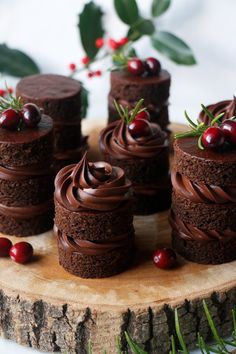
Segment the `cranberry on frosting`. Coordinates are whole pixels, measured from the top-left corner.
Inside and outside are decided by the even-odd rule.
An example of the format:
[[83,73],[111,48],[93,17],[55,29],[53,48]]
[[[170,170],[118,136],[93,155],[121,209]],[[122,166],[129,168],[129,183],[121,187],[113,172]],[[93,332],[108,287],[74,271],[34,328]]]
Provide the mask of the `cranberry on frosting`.
[[122,120],[118,120],[108,125],[101,133],[100,138],[100,147],[103,153],[108,153],[108,154],[116,156],[117,159],[140,158],[151,158],[159,154],[168,147],[168,142],[166,133],[162,131],[158,125],[154,123],[147,122],[150,127],[151,134],[137,138],[134,138],[131,133],[127,124]]
[[121,168],[112,166],[108,163],[104,162],[88,162],[86,153],[77,165],[69,165],[64,168],[57,174],[55,182],[55,196],[58,202],[60,203],[70,210],[75,211],[80,210],[87,210],[108,211],[113,210],[120,206],[122,203],[131,199],[131,183],[125,176],[124,172]]

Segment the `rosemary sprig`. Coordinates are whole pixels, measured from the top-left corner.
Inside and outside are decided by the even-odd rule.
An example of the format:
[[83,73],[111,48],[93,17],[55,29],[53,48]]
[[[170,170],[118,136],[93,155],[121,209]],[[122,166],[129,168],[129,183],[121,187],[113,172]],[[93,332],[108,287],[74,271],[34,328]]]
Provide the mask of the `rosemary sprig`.
[[141,108],[143,104],[144,100],[142,97],[136,104],[134,108],[130,111],[128,107],[125,107],[120,104],[115,100],[114,99],[114,103],[116,110],[118,113],[121,119],[127,124],[131,123],[139,112],[140,114],[141,112],[146,110],[146,108]]
[[15,111],[19,111],[22,109],[23,105],[21,97],[16,98],[10,91],[8,88],[7,84],[5,82],[6,90],[7,94],[8,92],[8,96],[9,97],[5,98],[1,96],[0,99],[0,113],[1,113],[7,109],[10,108],[17,110]]

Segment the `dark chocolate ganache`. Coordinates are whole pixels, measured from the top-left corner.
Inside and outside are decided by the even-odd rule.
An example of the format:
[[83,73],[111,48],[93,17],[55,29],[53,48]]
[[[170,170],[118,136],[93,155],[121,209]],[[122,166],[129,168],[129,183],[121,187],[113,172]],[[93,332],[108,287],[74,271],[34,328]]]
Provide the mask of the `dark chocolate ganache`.
[[189,241],[206,242],[215,241],[226,242],[230,241],[232,239],[236,238],[236,230],[227,229],[223,231],[201,229],[197,227],[182,221],[180,218],[178,218],[176,214],[175,215],[173,211],[171,211],[169,219],[173,232],[177,233],[179,237]]
[[[222,113],[225,113],[223,117],[222,116],[222,121],[234,117],[232,116],[236,116],[236,97],[234,96],[232,100],[226,100],[218,102],[217,103],[208,105],[207,108],[214,116],[216,116]],[[209,124],[210,122],[210,120],[207,114],[203,111],[201,111],[199,117],[199,119],[205,123],[205,124]]]
[[141,158],[151,158],[159,155],[168,148],[168,141],[166,133],[160,129],[160,128],[157,124],[149,122],[152,134],[145,136],[137,138],[133,138],[129,131],[128,125],[122,120],[118,120],[108,125],[101,133],[100,138],[100,147],[103,153],[111,155],[118,159]]
[[55,179],[55,198],[64,207],[72,211],[92,210],[101,211],[110,211],[115,209],[125,202],[131,200],[131,183],[125,176],[124,172],[121,168],[112,166],[108,163],[104,162],[87,162],[86,153],[79,163],[67,166],[60,170]]
[[184,197],[189,199],[194,202],[199,203],[215,203],[219,204],[233,202],[231,203],[236,203],[236,185],[226,186],[223,187],[214,185],[210,185],[199,182],[194,182],[189,179],[185,176],[173,170],[171,174],[171,178],[173,187],[176,192]]

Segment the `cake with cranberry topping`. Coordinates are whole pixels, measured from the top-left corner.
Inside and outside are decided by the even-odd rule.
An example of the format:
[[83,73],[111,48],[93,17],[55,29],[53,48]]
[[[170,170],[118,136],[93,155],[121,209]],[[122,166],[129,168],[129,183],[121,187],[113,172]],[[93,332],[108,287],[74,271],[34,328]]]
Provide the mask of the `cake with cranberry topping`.
[[[132,182],[134,191],[134,214],[149,214],[168,209],[170,205],[171,195],[171,185],[169,175],[169,145],[167,135],[158,125],[149,121],[147,111],[143,111],[137,112],[137,108],[143,100],[140,101],[132,112],[128,112],[128,108],[121,110],[126,110],[127,117],[123,117],[120,111],[121,119],[109,124],[100,134],[100,148],[104,156],[104,159],[113,165],[121,167]],[[118,112],[121,109],[117,106]]]
[[21,79],[16,88],[16,95],[21,98],[24,103],[33,102],[43,109],[44,113],[48,115],[53,119],[54,127],[54,151],[55,165],[57,170],[65,165],[79,161],[82,155],[86,145],[86,140],[81,133],[81,85],[77,80],[59,75],[47,74],[40,74],[31,76]]
[[[25,236],[39,234],[52,228],[53,224],[53,174],[51,166],[52,162],[53,138],[52,132],[53,128],[53,124],[51,118],[45,115],[41,115],[40,111],[35,105],[29,104],[25,106],[19,101],[15,100],[18,104],[2,112],[0,116],[0,232],[5,234],[19,236]],[[36,115],[40,115],[36,119]],[[13,104],[11,100],[8,101]]]
[[[215,125],[223,115],[213,118],[210,113],[206,109],[207,119],[207,125],[195,125],[191,137],[191,132],[184,134],[174,141],[174,160],[172,174],[173,191],[172,206],[170,221],[172,228],[172,233],[173,245],[177,251],[187,259],[198,263],[217,264],[231,261],[236,259],[236,151],[236,122],[231,119],[225,120],[223,124]],[[229,139],[229,130],[224,128],[231,126],[231,139]],[[212,123],[212,128],[208,126],[209,122]]]
[[[144,69],[138,75],[131,71],[129,67],[125,69],[121,70],[112,71],[110,75],[110,90],[108,98],[108,107],[109,123],[119,119],[114,103],[114,99],[123,106],[127,106],[131,110],[142,96],[145,100],[145,104],[150,114],[151,121],[159,124],[162,129],[166,130],[169,123],[168,107],[169,103],[169,95],[171,78],[169,73],[165,70],[161,69],[160,64],[155,58],[150,58],[159,63],[158,65],[158,69],[152,73],[149,71]],[[130,60],[131,64],[134,60],[141,62],[141,59],[134,58]],[[144,67],[147,64],[143,63]]]
[[56,209],[54,230],[57,237],[59,254],[59,262],[66,270],[75,275],[85,278],[98,278],[111,276],[124,270],[131,264],[134,245],[134,236],[131,183],[125,176],[124,172],[121,168],[113,166],[105,162],[88,162],[85,154],[81,161],[77,164],[67,166],[60,170],[55,179],[55,205]]

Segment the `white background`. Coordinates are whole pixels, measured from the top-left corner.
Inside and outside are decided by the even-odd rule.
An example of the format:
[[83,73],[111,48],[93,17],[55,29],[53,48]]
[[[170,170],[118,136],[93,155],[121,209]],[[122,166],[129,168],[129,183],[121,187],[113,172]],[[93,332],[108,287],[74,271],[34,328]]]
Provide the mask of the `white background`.
[[[236,0],[174,0],[171,9],[156,22],[159,28],[171,31],[183,38],[193,48],[199,65],[192,67],[177,66],[150,49],[148,38],[142,39],[136,47],[141,57],[153,55],[160,57],[163,66],[171,72],[172,77],[171,102],[171,121],[183,121],[183,112],[186,108],[193,117],[197,115],[199,111],[200,103],[208,104],[222,99],[231,98],[236,92],[236,46],[235,42],[236,30],[235,16],[236,12]],[[68,74],[68,63],[73,62],[79,63],[83,53],[76,27],[78,15],[86,1],[80,0],[0,0],[0,43],[6,42],[10,46],[24,50],[35,59],[43,72],[53,73]],[[109,87],[108,72],[103,77],[89,80],[85,76],[81,76],[91,93],[91,106],[89,112],[89,119],[98,119],[107,115],[107,107],[106,98]],[[97,0],[96,2],[101,4],[106,14],[104,21],[110,36],[118,39],[126,34],[126,27],[115,17],[112,0]],[[15,354],[32,353],[32,350],[23,348],[4,340],[0,340],[0,354]],[[138,0],[143,15],[148,17],[151,0]],[[16,79],[7,78],[9,85],[15,85]],[[106,61],[102,66],[103,71],[109,65]],[[93,68],[100,69],[100,63]]]

